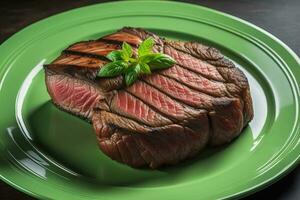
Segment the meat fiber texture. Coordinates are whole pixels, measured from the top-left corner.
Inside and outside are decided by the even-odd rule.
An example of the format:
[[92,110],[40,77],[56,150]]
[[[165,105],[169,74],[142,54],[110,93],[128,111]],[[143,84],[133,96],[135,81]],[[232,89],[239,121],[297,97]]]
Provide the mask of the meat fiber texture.
[[[95,131],[100,149],[113,160],[135,167],[145,167],[156,168],[160,166],[174,164],[197,154],[206,147],[220,145],[230,142],[240,134],[244,128],[253,117],[252,103],[248,81],[242,71],[237,68],[216,49],[196,42],[173,41],[164,39],[152,33],[139,28],[126,27],[116,32],[96,40],[78,42],[65,49],[59,57],[49,64],[45,65],[46,82],[47,88],[53,102],[58,108],[80,117],[92,123]],[[150,75],[140,77],[132,86],[126,87],[121,76],[114,78],[101,78],[97,77],[98,70],[109,61],[105,57],[109,52],[119,49],[124,41],[130,44],[136,49],[142,41],[151,36],[156,41],[152,51],[166,53],[177,61],[175,66],[164,70],[156,71]]]

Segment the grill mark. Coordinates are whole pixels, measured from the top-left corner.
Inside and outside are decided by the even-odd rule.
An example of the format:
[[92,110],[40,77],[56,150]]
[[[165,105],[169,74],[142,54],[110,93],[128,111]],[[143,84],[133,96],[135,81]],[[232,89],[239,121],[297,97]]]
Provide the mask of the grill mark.
[[[123,42],[124,41],[121,41],[109,39],[99,38],[101,39],[97,39],[97,41],[101,41],[106,43],[115,45],[122,46]],[[132,46],[137,48],[139,46],[137,45],[136,44],[131,42],[126,42],[131,45],[132,45]]]
[[207,93],[203,90],[201,90],[186,83],[180,80],[177,80],[177,79],[170,76],[168,76],[160,72],[157,73],[163,76],[171,79],[178,82],[179,84],[183,84],[184,85],[190,89],[197,90],[197,91],[202,93],[203,94],[207,95],[214,98],[219,98],[220,96],[215,95]]
[[[116,112],[109,110],[111,111],[106,111],[105,109],[105,112],[115,115],[119,117],[121,117],[125,119],[133,121],[146,129],[148,128],[152,129],[150,128],[156,128],[165,127],[163,126],[157,126],[157,127],[149,125],[143,122],[137,121],[136,119],[129,116],[126,116]],[[121,130],[126,130],[125,128],[121,127],[116,124],[114,124],[115,127]],[[130,130],[130,131],[134,133],[139,133],[131,130]],[[169,124],[165,126],[171,125],[172,124]],[[104,111],[103,109],[102,111]],[[109,122],[108,124],[110,124]],[[101,113],[101,110],[100,111]]]
[[63,53],[67,55],[78,55],[83,57],[87,57],[94,58],[101,60],[102,61],[109,62],[111,61],[104,56],[95,54],[88,52],[77,51],[66,49],[67,50],[63,50]]
[[[173,123],[160,126],[154,126],[148,125],[144,123],[131,118],[130,116],[125,116],[119,113],[117,113],[113,111],[100,110],[99,112],[103,112],[102,111],[110,114],[115,115],[122,118],[126,120],[129,120],[134,122],[146,129],[150,129],[150,132],[153,131],[155,132],[157,129],[164,129],[168,128],[168,127],[173,125],[177,125],[182,128],[186,128],[180,124],[176,123]],[[120,130],[126,130],[131,132],[132,133],[140,133],[135,131],[127,129],[128,128],[120,127],[119,125],[115,124],[113,124],[115,128],[119,129]],[[105,122],[109,125],[111,124],[109,123]]]
[[160,114],[160,115],[174,123],[178,122],[179,121],[175,118],[171,117],[170,116],[163,113],[158,109],[154,106],[149,104],[146,102],[145,102],[140,98],[133,93],[127,90],[127,89],[123,90],[130,95],[134,97],[138,100],[145,104],[146,105],[154,111]]
[[[45,64],[44,67],[48,67],[49,68],[54,67],[52,68],[58,67],[62,67],[60,68],[66,67],[83,68],[93,70],[98,69],[105,64],[106,64],[106,61],[101,60],[94,58],[91,59],[96,59],[83,62],[81,62],[75,61],[78,59],[83,57],[84,56],[81,56],[77,58],[72,58],[69,60],[66,59],[68,58],[63,57],[59,59],[54,60],[53,62],[49,64]],[[61,54],[60,57],[63,56],[67,56],[65,57],[72,56],[78,56],[80,55],[68,54]],[[90,57],[84,57],[86,58],[92,58]],[[63,62],[60,61],[63,60]]]
[[[91,52],[86,51],[86,52],[78,50],[74,51],[76,50],[69,49],[66,49],[62,51],[64,52],[62,53],[72,55],[77,55],[85,57],[95,58],[100,60],[103,61],[108,62],[112,62],[107,57],[103,55],[95,54]],[[106,44],[112,44],[117,45],[114,43],[119,43],[118,47],[114,50],[111,51],[120,50],[123,43],[124,42],[111,40],[101,38],[97,40],[99,41],[100,40]],[[136,56],[137,54],[137,50],[138,46],[127,42],[133,46],[133,56]]]
[[118,45],[114,45],[110,44],[95,40],[90,40],[88,41],[82,41],[71,45],[65,50],[81,51],[85,52],[89,52],[93,53],[97,55],[103,55],[107,54],[105,52],[116,50],[121,48],[122,47]]

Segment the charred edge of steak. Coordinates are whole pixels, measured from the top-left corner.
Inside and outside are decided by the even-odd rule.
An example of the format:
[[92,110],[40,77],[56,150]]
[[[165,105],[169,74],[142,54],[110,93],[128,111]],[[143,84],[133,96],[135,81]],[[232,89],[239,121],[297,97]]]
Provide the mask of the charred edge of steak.
[[[100,41],[110,44],[114,44],[120,46],[124,43],[122,41],[118,41],[111,39],[106,39],[100,38],[96,40]],[[126,42],[128,43],[132,46],[136,48],[138,47],[138,45],[134,43]]]
[[126,42],[130,44],[135,47],[139,47],[138,46],[143,40],[139,37],[135,35],[128,33],[122,30],[120,30],[116,32],[105,36],[98,39],[98,41],[102,41],[107,43],[119,45],[122,45],[123,42]]
[[64,49],[62,53],[66,54],[70,54],[82,56],[94,58],[96,58],[104,61],[111,62],[111,61],[104,56],[100,55],[92,54],[90,53],[80,52],[72,50],[66,49],[65,51]]
[[140,28],[125,27],[120,30],[121,31],[122,31],[135,35],[139,37],[143,40],[148,39],[146,38],[152,37],[154,40],[155,44],[162,46],[164,45],[164,39],[160,37],[155,34],[141,28]]
[[154,40],[154,49],[152,49],[156,52],[163,52],[164,40],[164,38],[162,38],[153,33],[150,32],[141,28],[124,27],[119,31],[123,31],[136,36],[140,38],[142,39],[140,40],[144,40],[150,37],[152,37]]
[[[187,128],[173,124],[162,127],[153,128],[145,126],[142,126],[138,123],[122,116],[116,115],[112,113],[108,113],[104,111],[99,111],[93,117],[93,124],[97,134],[100,148],[109,156],[113,159],[125,163],[134,167],[150,166],[151,168],[155,168],[163,164],[174,164],[188,157],[192,156],[206,146],[208,139],[207,122],[203,120],[201,129],[196,132]],[[133,145],[126,145],[126,140],[123,136],[129,137],[139,144],[138,146],[131,143]],[[139,130],[138,134],[134,134],[135,130]],[[134,159],[138,157],[139,162],[134,161]],[[125,155],[124,152],[128,152]]]
[[46,73],[60,73],[75,77],[80,79],[87,80],[94,80],[96,77],[99,70],[100,69],[92,69],[85,67],[70,65],[62,65],[50,64],[46,64],[48,65],[44,65],[44,69],[48,72]]

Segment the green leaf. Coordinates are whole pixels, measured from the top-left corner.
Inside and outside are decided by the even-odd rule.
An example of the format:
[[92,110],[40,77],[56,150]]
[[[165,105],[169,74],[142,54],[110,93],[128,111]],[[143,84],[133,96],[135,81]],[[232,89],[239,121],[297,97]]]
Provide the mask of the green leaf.
[[140,64],[140,69],[142,73],[147,74],[151,74],[151,70],[148,64],[144,63],[140,63],[139,66]]
[[122,60],[122,52],[119,50],[115,51],[111,51],[108,55],[107,53],[106,57],[107,58],[112,61]]
[[146,64],[154,60],[159,56],[162,54],[158,53],[152,53],[150,54],[149,54],[139,57],[139,62],[142,63],[146,63]]
[[146,55],[152,52],[153,44],[154,46],[154,41],[152,37],[150,37],[148,38],[141,43],[138,49],[138,53],[139,57]]
[[154,44],[154,38],[148,38],[144,41],[143,41],[138,49],[138,56],[133,58],[133,50],[131,46],[127,43],[123,42],[122,46],[122,50],[113,51],[106,55],[107,58],[112,61],[101,68],[97,76],[104,77],[112,77],[120,75],[123,75],[126,85],[129,86],[133,84],[138,78],[140,74],[151,74],[151,71],[157,69],[162,69],[170,67],[176,63],[174,59],[167,55],[160,53],[152,53],[152,49]]
[[137,79],[140,72],[140,65],[138,64],[136,65],[131,66],[126,70],[125,77],[125,81],[127,86],[129,86],[133,84]]
[[156,56],[155,56],[152,60],[148,62],[149,67],[150,65],[151,70],[159,69],[163,69],[168,68],[174,65],[176,62],[173,58],[165,54],[160,54]]
[[122,55],[124,60],[126,61],[130,58],[132,57],[133,53],[132,47],[127,43],[125,42],[123,42],[122,47]]
[[115,62],[108,63],[101,68],[98,74],[98,76],[103,77],[114,77],[119,75],[123,73],[127,67],[129,65],[126,62],[122,61],[113,61]]

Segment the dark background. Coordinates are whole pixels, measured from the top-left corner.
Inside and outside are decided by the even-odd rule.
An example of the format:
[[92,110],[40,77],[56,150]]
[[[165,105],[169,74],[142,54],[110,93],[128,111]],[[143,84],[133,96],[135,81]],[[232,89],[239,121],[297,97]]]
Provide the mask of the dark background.
[[[225,12],[246,20],[268,31],[280,39],[295,51],[298,56],[300,55],[300,0],[263,0],[259,1],[251,0],[228,1],[216,0],[189,0],[188,2],[205,6]],[[4,42],[10,36],[24,27],[48,16],[71,9],[105,1],[93,0],[50,0],[31,0],[23,1],[9,0],[3,1],[0,1],[0,43]],[[246,200],[255,199],[291,200],[300,199],[300,167],[296,167],[290,174],[271,186],[246,198]],[[1,181],[0,182],[0,200],[31,200],[32,198],[14,189]]]

